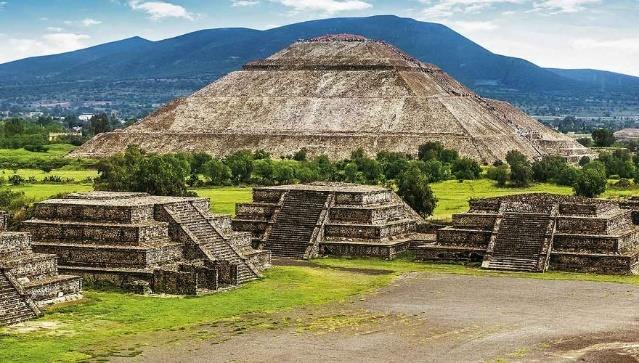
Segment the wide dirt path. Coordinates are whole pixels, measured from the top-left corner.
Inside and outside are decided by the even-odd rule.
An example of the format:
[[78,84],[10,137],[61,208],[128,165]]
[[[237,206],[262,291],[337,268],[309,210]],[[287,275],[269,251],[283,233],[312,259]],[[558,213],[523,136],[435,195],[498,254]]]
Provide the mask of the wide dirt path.
[[[482,277],[458,275],[412,273],[375,294],[344,304],[319,308],[317,321],[279,329],[255,329],[222,341],[190,340],[148,349],[132,360],[139,361],[251,362],[298,361],[356,361],[377,362],[402,361],[459,362],[496,361],[586,361],[635,362],[639,356],[639,287],[620,284],[573,281],[553,281],[504,277]],[[315,311],[291,312],[290,319],[302,320]]]

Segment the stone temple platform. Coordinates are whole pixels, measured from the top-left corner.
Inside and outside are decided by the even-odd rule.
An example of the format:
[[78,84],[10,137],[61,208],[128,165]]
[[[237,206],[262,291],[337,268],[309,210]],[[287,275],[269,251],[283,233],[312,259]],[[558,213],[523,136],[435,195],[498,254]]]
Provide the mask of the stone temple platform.
[[[33,318],[40,315],[39,307],[50,304],[81,298],[82,282],[81,277],[58,274],[57,258],[55,255],[34,253],[31,244],[31,236],[27,233],[2,231],[0,233],[0,326],[16,323]],[[3,213],[0,216],[0,224],[3,230],[6,225],[7,215]]]
[[88,282],[108,282],[124,288],[133,289],[141,292],[151,290],[157,293],[184,294],[190,295],[215,290],[221,286],[234,285],[261,277],[261,271],[270,264],[270,254],[266,251],[259,251],[251,248],[251,234],[232,232],[230,217],[209,214],[209,199],[150,196],[144,193],[93,192],[84,194],[73,194],[63,199],[53,199],[35,204],[33,219],[24,222],[23,229],[31,233],[34,239],[33,248],[38,252],[57,255],[61,271],[82,276]]
[[416,226],[424,220],[390,190],[383,187],[336,183],[314,183],[306,184],[253,188],[253,203],[240,204],[236,205],[236,218],[232,221],[233,229],[252,233],[254,247],[267,249],[277,257],[311,258],[322,255],[376,256],[390,259],[399,253],[407,250],[416,235]]
[[526,194],[513,196],[471,200],[469,212],[453,215],[453,225],[438,230],[435,242],[415,243],[412,248],[418,259],[429,261],[450,261],[481,262],[483,267],[488,269],[542,272],[548,269],[554,270],[619,274],[635,274],[639,272],[639,232],[632,219],[631,209],[621,208],[619,202],[545,194]]

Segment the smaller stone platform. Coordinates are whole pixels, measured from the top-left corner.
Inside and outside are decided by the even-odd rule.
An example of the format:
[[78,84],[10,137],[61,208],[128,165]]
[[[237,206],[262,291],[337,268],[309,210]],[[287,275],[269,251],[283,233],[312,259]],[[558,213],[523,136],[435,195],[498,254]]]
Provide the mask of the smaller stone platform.
[[236,205],[236,216],[232,223],[235,230],[252,233],[253,246],[270,250],[275,257],[311,258],[321,255],[362,256],[375,256],[390,259],[399,253],[407,250],[416,233],[416,226],[424,220],[390,190],[382,187],[340,183],[314,183],[306,184],[253,188],[253,203],[244,203]]
[[625,204],[611,201],[539,193],[471,200],[469,212],[453,215],[453,225],[438,230],[436,241],[416,243],[411,247],[418,259],[428,261],[452,261],[481,263],[484,268],[503,270],[542,272],[548,269],[554,270],[619,274],[634,274],[639,272],[639,230],[633,222],[632,211]]
[[260,277],[262,270],[270,265],[270,256],[267,251],[258,251],[251,248],[250,234],[232,232],[229,216],[209,214],[209,200],[202,198],[188,198],[153,196],[143,193],[92,192],[72,195],[62,199],[53,199],[35,204],[33,219],[24,222],[23,228],[34,236],[34,249],[40,252],[57,255],[63,271],[83,276],[89,282],[106,282],[141,292],[151,290],[157,293],[184,294],[196,294],[218,289],[222,286],[240,284]]
[[[57,256],[51,254],[33,253],[31,242],[31,236],[27,233],[0,231],[0,325],[7,325],[34,318],[40,314],[39,307],[50,304],[81,298],[82,280],[78,276],[58,274]],[[3,213],[0,216],[0,225],[6,226],[7,215]]]

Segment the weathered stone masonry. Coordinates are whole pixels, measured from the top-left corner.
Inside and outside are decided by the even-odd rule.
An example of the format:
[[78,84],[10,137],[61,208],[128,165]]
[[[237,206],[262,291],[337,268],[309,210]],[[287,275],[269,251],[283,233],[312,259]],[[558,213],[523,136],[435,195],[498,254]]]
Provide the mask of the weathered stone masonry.
[[412,249],[420,260],[482,262],[482,267],[494,269],[533,271],[542,272],[547,269],[569,271],[626,274],[639,273],[639,232],[632,219],[633,212],[628,202],[620,203],[602,200],[544,194],[526,194],[513,196],[472,200],[469,212],[453,215],[453,225],[438,230],[435,242],[415,243]]
[[32,233],[36,251],[58,255],[61,270],[80,275],[90,282],[104,281],[141,292],[151,290],[156,293],[193,294],[214,290],[222,286],[234,285],[261,277],[261,271],[270,264],[269,252],[251,249],[250,234],[231,231],[229,217],[209,214],[209,200],[201,198],[158,197],[140,193],[93,192],[85,194],[76,194],[64,199],[53,199],[36,204],[34,218],[24,223],[24,229]]
[[240,204],[236,205],[236,217],[233,221],[233,229],[253,233],[253,246],[270,250],[274,256],[302,258],[310,258],[325,254],[359,256],[374,256],[390,258],[407,249],[412,238],[416,237],[416,226],[424,220],[390,190],[381,187],[334,183],[316,183],[309,184],[254,188],[252,203]]
[[[33,253],[31,242],[31,236],[26,233],[0,231],[0,326],[16,323],[33,318],[40,315],[39,307],[48,304],[81,298],[82,281],[78,276],[58,275],[57,256],[50,254]],[[1,213],[0,218],[3,229],[6,225],[7,214]]]

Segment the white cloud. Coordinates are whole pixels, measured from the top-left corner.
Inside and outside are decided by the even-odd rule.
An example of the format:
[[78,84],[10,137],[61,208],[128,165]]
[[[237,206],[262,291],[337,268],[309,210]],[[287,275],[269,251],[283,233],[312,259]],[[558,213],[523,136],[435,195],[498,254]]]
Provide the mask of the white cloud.
[[184,7],[170,3],[161,1],[149,1],[145,2],[138,0],[129,1],[129,6],[134,10],[141,11],[147,13],[152,20],[160,20],[166,18],[182,18],[190,20],[194,19],[193,15],[189,12]]
[[372,7],[371,3],[359,0],[272,0],[292,9],[294,12],[313,11],[319,11],[330,14],[345,11],[364,10]]
[[426,4],[427,6],[422,12],[422,16],[427,19],[441,19],[450,17],[457,13],[472,13],[480,11],[495,5],[504,4],[509,4],[514,5],[524,3],[525,0],[418,0],[422,3]]
[[0,62],[2,62],[34,56],[60,53],[79,49],[87,46],[86,41],[91,37],[87,35],[71,33],[49,33],[37,38],[12,38],[4,39],[0,46]]
[[233,8],[234,7],[246,7],[255,5],[259,4],[259,1],[253,0],[231,0]]
[[599,40],[588,38],[584,38],[582,39],[578,39],[573,42],[573,47],[577,49],[605,49],[619,51],[639,51],[639,38],[613,39],[609,39]]
[[52,32],[59,33],[57,32],[62,32],[63,30],[62,28],[58,27],[46,27],[47,31]]
[[89,27],[94,25],[98,25],[102,23],[102,21],[97,20],[90,18],[86,18],[82,20],[81,19],[81,24],[86,27]]
[[484,31],[491,31],[495,30],[499,28],[497,25],[492,22],[488,21],[455,21],[448,24],[455,30],[464,33],[472,33]]
[[601,0],[544,0],[542,1],[538,1],[533,4],[534,9],[538,11],[548,11],[553,14],[562,13],[573,13],[582,11],[587,9],[589,5],[597,4],[601,2]]

